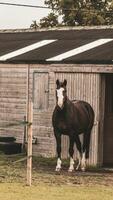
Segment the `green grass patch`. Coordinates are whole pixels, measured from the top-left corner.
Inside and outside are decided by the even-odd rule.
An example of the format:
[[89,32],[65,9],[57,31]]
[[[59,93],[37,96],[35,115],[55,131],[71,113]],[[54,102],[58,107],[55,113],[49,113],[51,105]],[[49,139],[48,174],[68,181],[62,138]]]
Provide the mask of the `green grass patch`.
[[3,184],[0,184],[0,199],[10,200],[14,199],[15,200],[21,200],[19,199],[26,200],[61,200],[70,200],[74,199],[81,200],[105,200],[112,200],[113,198],[113,188],[107,188],[104,186],[97,187],[97,186],[90,187],[86,186],[76,186],[78,187],[67,186],[61,185],[63,186],[50,186],[47,184],[37,184],[37,186],[32,185],[34,186],[28,187],[26,186],[21,184],[17,184],[11,183],[12,184],[7,183]]

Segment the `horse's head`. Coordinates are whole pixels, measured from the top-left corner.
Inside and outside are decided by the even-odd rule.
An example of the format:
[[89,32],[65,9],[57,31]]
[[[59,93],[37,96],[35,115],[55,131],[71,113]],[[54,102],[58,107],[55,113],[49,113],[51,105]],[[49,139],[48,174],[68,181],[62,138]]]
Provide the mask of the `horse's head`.
[[57,105],[62,109],[64,106],[65,101],[66,103],[67,95],[67,91],[66,87],[67,83],[67,80],[65,80],[62,82],[60,82],[57,78],[56,83],[56,95]]

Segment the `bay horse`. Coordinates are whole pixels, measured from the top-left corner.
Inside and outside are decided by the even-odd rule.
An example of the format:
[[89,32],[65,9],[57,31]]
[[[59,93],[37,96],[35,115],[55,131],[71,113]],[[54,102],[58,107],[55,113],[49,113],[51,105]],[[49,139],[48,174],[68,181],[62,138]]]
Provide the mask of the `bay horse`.
[[[80,166],[82,171],[85,171],[86,167],[86,161],[89,157],[89,152],[90,140],[91,132],[94,122],[94,113],[93,109],[89,103],[80,100],[72,101],[67,97],[67,79],[62,82],[60,82],[57,78],[56,83],[56,104],[52,117],[52,123],[56,140],[56,148],[58,156],[56,168],[56,171],[60,171],[62,162],[61,159],[61,135],[63,134],[69,136],[69,147],[70,163],[69,170],[67,171],[72,172],[74,169],[74,161],[73,157],[74,151],[74,142],[76,145],[77,149],[79,152],[79,160],[76,170],[78,170]],[[79,135],[83,133],[83,144],[81,143]]]

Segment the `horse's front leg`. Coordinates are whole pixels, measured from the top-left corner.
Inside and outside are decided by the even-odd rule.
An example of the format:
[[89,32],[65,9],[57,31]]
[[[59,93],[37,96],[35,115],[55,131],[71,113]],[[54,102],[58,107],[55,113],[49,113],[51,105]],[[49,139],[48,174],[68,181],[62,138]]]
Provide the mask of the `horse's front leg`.
[[70,161],[70,165],[68,171],[71,172],[74,170],[74,161],[73,157],[74,151],[74,137],[73,136],[69,136],[70,144],[69,145],[69,149]]
[[61,134],[60,134],[56,132],[55,131],[56,145],[56,149],[58,157],[57,162],[56,168],[55,171],[60,171],[61,169],[61,163],[62,165],[61,156]]

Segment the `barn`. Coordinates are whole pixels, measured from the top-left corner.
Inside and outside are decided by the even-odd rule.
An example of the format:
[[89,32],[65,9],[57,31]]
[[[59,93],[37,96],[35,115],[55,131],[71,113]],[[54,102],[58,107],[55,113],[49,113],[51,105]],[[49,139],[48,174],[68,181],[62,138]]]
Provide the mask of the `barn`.
[[[86,27],[82,28],[62,28],[50,30],[43,30],[43,29],[35,31],[29,30],[8,30],[0,31],[0,136],[15,136],[17,144],[23,142],[25,127],[23,126],[6,126],[4,124],[22,121],[27,115],[27,105],[30,98],[33,102],[33,136],[37,139],[37,143],[33,145],[33,154],[49,157],[55,156],[56,152],[55,147],[55,143],[51,121],[52,112],[55,105],[55,85],[56,79],[61,79],[59,80],[67,79],[68,95],[71,100],[75,99],[79,100],[80,99],[87,101],[91,104],[95,112],[95,120],[91,140],[89,165],[113,165],[113,84],[113,27],[93,27],[91,28]],[[62,136],[62,158],[68,158],[68,140],[67,136]],[[75,148],[75,158],[77,153]]]

